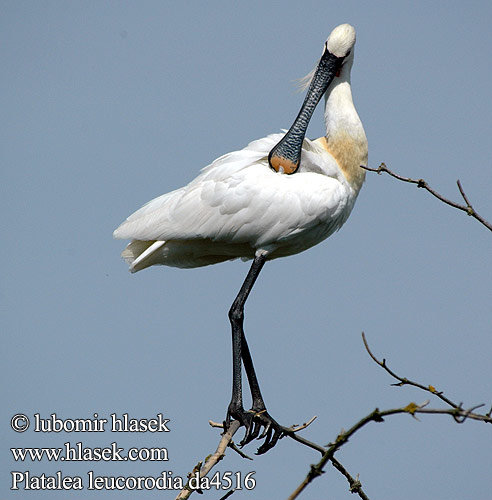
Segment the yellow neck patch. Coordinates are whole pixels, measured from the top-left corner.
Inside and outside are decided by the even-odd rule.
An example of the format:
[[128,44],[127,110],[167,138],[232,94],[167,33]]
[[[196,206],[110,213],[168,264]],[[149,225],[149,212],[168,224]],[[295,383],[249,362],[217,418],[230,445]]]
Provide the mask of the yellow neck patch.
[[365,179],[365,170],[361,168],[361,165],[366,166],[368,158],[367,149],[367,140],[358,140],[344,131],[339,131],[329,137],[319,137],[315,142],[322,146],[336,161],[346,179],[358,193]]

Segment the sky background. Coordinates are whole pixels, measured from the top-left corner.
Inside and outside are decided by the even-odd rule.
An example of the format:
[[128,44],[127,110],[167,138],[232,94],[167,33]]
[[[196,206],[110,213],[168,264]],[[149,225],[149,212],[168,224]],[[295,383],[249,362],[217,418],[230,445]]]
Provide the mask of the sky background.
[[[352,80],[354,100],[368,136],[372,168],[383,162],[402,175],[425,179],[439,192],[459,202],[458,177],[477,211],[492,221],[491,2],[430,2],[304,2],[0,1],[1,210],[3,241],[1,248],[1,497],[6,499],[175,498],[172,492],[9,492],[10,471],[83,476],[91,469],[98,475],[158,476],[163,469],[185,477],[198,460],[215,450],[219,437],[207,420],[223,420],[231,392],[231,341],[227,312],[249,268],[239,261],[193,270],[153,268],[131,276],[119,255],[125,243],[111,239],[113,229],[146,201],[189,182],[210,161],[255,139],[290,126],[304,98],[292,83],[312,69],[331,30],[340,23],[351,22],[358,32]],[[375,355],[386,358],[395,372],[433,386],[466,407],[492,403],[491,232],[471,218],[440,203],[424,191],[384,176],[369,173],[352,215],[340,232],[303,254],[267,263],[247,303],[245,328],[267,406],[276,420],[287,425],[319,417],[303,435],[323,445],[373,410],[424,402],[431,395],[411,389],[390,387],[393,380],[367,356],[360,337],[364,330]],[[359,474],[369,499],[490,499],[492,434],[489,426],[469,421],[459,426],[446,416],[421,416],[420,422],[402,414],[363,428],[336,456],[353,475]],[[287,498],[320,455],[285,438],[273,450],[249,463],[230,451],[218,471],[255,472],[255,492],[237,491],[232,498]],[[9,424],[14,413],[47,417],[53,412],[65,419],[128,413],[133,418],[154,418],[159,412],[171,420],[169,434],[59,433],[14,433]],[[85,446],[167,447],[170,462],[98,463],[14,463],[9,448],[25,446],[57,447],[82,441]],[[345,479],[329,465],[324,475],[312,483],[301,499],[352,498]],[[309,138],[325,133],[320,109],[310,122]],[[202,498],[218,499],[222,494],[210,490]],[[250,443],[244,451],[253,456],[257,443]],[[436,399],[429,406],[444,407]]]

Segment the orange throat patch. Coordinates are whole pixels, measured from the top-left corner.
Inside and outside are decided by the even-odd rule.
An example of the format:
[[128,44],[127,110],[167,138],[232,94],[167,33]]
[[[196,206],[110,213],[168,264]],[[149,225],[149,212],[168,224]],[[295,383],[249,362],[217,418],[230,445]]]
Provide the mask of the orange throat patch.
[[294,173],[297,169],[299,165],[283,157],[279,156],[272,156],[269,160],[271,166],[275,171],[280,172],[281,168],[285,174],[290,174]]

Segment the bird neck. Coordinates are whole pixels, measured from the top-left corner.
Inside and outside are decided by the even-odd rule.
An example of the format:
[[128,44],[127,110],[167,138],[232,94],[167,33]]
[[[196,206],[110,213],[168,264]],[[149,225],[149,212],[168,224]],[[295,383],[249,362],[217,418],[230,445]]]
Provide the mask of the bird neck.
[[323,146],[334,157],[347,180],[357,193],[360,189],[365,179],[365,170],[360,167],[362,165],[367,166],[368,150],[367,139],[361,122],[353,103],[350,84],[350,67],[344,67],[339,77],[335,78],[325,95],[325,115],[326,133]]

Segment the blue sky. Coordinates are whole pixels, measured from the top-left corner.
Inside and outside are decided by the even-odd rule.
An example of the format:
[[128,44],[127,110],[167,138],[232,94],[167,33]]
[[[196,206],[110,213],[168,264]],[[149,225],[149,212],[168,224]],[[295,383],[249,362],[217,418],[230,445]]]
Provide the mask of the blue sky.
[[[490,3],[484,2],[287,2],[211,2],[43,2],[3,1],[0,23],[2,178],[0,198],[4,242],[1,249],[2,406],[2,498],[23,498],[28,493],[8,491],[11,470],[79,475],[157,475],[164,469],[183,476],[216,446],[218,433],[208,427],[208,419],[222,420],[230,398],[231,373],[230,334],[227,313],[249,267],[240,261],[189,271],[158,267],[131,276],[119,256],[123,243],[112,239],[112,231],[126,216],[155,196],[185,184],[216,157],[290,125],[303,101],[292,82],[311,70],[332,27],[347,21],[357,28],[357,43],[352,79],[354,99],[369,139],[370,167],[384,163],[404,176],[423,178],[443,194],[459,202],[455,181],[459,178],[477,211],[492,220],[490,135],[492,131]],[[431,198],[426,192],[383,176],[369,175],[348,223],[326,242],[300,255],[267,263],[247,304],[245,327],[265,399],[274,418],[287,425],[319,416],[304,436],[323,444],[373,410],[424,402],[429,395],[407,388],[390,387],[392,380],[368,358],[359,335],[364,329],[375,355],[386,358],[397,373],[435,387],[466,407],[491,402],[492,356],[491,234],[477,222]],[[395,416],[361,430],[337,456],[352,474],[359,476],[369,498],[412,498],[487,499],[492,488],[490,469],[491,431],[475,421],[457,425],[449,418]],[[255,493],[236,492],[233,498],[286,498],[301,481],[318,454],[284,439],[269,453],[249,462],[229,452],[219,471],[257,472]],[[10,417],[16,413],[73,418],[126,413],[137,418],[151,418],[160,413],[171,420],[169,434],[16,433],[9,428]],[[168,463],[14,463],[9,448],[27,446],[57,447],[81,441],[88,446],[167,447]],[[345,479],[330,467],[300,498],[351,498]],[[155,492],[84,492],[63,493],[64,498],[174,498]],[[312,138],[323,134],[322,114],[318,109],[307,133]],[[30,498],[54,498],[51,492],[29,492]],[[244,450],[253,456],[254,442]],[[203,498],[219,498],[212,490]]]

